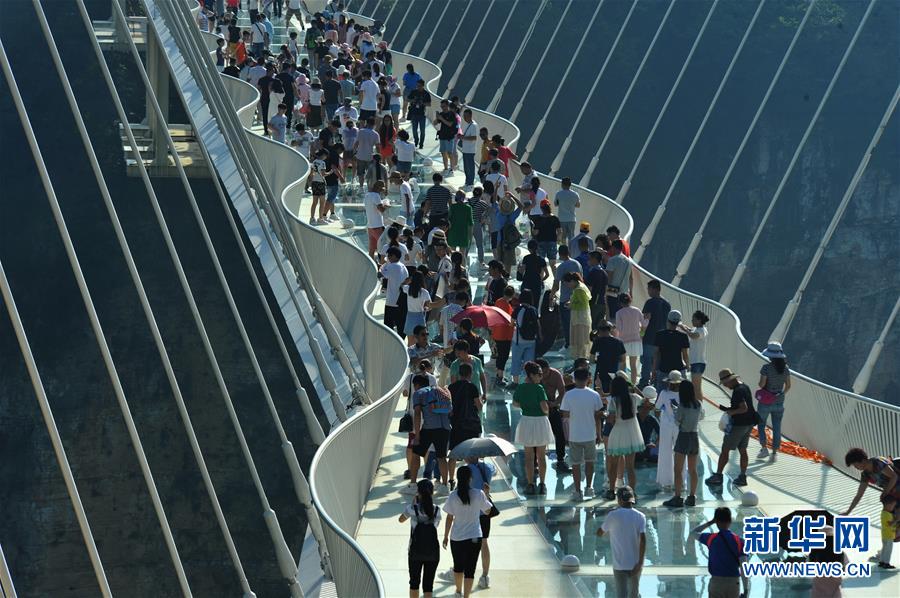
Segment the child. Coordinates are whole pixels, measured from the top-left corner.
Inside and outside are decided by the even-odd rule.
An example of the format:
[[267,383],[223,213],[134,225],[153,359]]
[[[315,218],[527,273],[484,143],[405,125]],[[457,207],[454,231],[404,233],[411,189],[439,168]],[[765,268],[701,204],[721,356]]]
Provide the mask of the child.
[[277,114],[272,116],[268,124],[268,127],[274,141],[281,143],[285,143],[286,139],[287,121],[286,115],[287,107],[284,103],[279,103],[277,109]]
[[878,567],[889,570],[896,569],[891,563],[893,543],[900,542],[900,517],[896,516],[897,510],[897,498],[892,495],[888,495],[881,498],[883,509],[881,513],[882,543],[882,548],[880,553]]
[[[311,162],[309,180],[311,184],[312,192],[312,204],[310,210],[310,224],[315,225],[328,223],[324,220],[325,204],[325,198],[327,190],[325,179],[325,174],[328,169],[326,162],[328,154],[327,150],[321,149],[316,153],[316,159]],[[316,209],[319,205],[319,219],[316,218]]]
[[298,58],[299,50],[297,36],[297,31],[291,31],[289,35],[289,40],[287,45],[290,53],[293,58],[293,62],[296,63]]
[[307,131],[304,123],[299,123],[294,127],[294,131],[292,134],[292,139],[298,141],[298,150],[302,155],[308,159],[310,158],[310,147],[314,137]]

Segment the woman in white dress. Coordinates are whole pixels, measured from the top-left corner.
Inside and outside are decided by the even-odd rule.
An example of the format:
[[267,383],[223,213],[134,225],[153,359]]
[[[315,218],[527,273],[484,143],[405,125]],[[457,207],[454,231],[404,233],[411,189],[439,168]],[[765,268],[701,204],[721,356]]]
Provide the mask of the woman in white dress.
[[683,379],[680,371],[674,370],[667,375],[667,386],[660,392],[655,404],[655,412],[659,420],[658,459],[656,481],[661,487],[668,490],[675,486],[674,472],[674,447],[678,432],[678,426],[675,419],[675,413],[678,407],[679,387]]
[[[617,459],[616,478],[623,477],[627,472],[629,484],[634,491],[637,483],[634,464],[635,454],[642,451],[646,448],[637,416],[638,407],[644,399],[639,395],[630,393],[627,380],[617,375],[611,382],[609,403],[610,417],[614,419],[613,427],[610,433],[607,445],[607,459]],[[615,498],[615,489],[616,479],[610,479],[610,488],[605,496],[610,500]]]

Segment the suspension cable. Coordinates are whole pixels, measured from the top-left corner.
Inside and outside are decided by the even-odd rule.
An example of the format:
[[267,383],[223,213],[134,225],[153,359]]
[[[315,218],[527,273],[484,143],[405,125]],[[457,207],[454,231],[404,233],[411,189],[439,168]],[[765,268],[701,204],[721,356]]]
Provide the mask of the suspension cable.
[[506,87],[523,53],[525,48],[531,39],[537,23],[540,22],[543,11],[547,4],[548,0],[541,0],[541,3],[524,36],[513,58],[512,64],[506,70],[503,80],[494,95],[486,110],[488,112],[494,113]]
[[190,596],[191,590],[148,462],[113,359],[69,232],[45,163],[4,47],[0,41],[0,61],[23,129],[46,194],[74,276],[108,374],[146,485],[183,595]]
[[[414,42],[418,35],[425,18],[430,10],[434,0],[429,0],[428,4],[425,9],[413,33],[404,46],[403,51],[405,53],[409,53]],[[444,11],[449,5],[449,1],[445,1]]]
[[[523,162],[527,161],[528,157],[535,147],[545,125],[547,116],[551,113],[564,84],[576,62],[574,57],[567,66],[556,88],[548,106],[544,114],[540,119],[536,128],[526,145],[525,150],[520,160]],[[578,44],[572,56],[577,58],[582,48],[605,1],[606,0],[599,0],[589,22],[585,28]]]
[[640,63],[612,120],[594,157],[592,158],[588,168],[578,184],[583,187],[589,187],[591,178],[601,155],[615,127],[653,49],[677,1],[678,0],[671,0],[669,5],[649,45],[646,50]]
[[831,80],[814,113],[768,206],[761,221],[757,226],[753,236],[743,258],[736,268],[734,273],[720,300],[723,305],[729,306],[734,296],[737,287],[746,269],[747,262],[771,214],[816,123],[842,72],[844,67],[875,4],[876,0],[870,0],[869,4],[834,73]]
[[789,330],[805,291],[835,231],[849,204],[877,146],[900,99],[900,86],[898,86],[846,190],[839,204],[793,297],[788,303],[776,327],[769,337],[783,342]]
[[634,0],[622,24],[598,73],[595,78],[587,95],[588,100],[583,102],[570,132],[564,141],[559,151],[557,156],[553,161],[549,175],[553,176],[559,169],[572,141],[573,136],[578,129],[582,118],[586,111],[590,98],[595,97],[595,91],[604,74],[606,69],[612,58],[636,8],[638,0]]
[[443,63],[446,58],[451,47],[453,47],[454,42],[462,24],[466,19],[468,12],[475,2],[470,1],[467,4],[462,16],[459,20],[455,29],[446,47],[440,57],[437,63],[438,68],[442,67]]
[[[421,51],[419,55],[425,58],[428,51],[434,38],[434,35],[429,35],[425,45]],[[436,22],[439,26],[441,22],[442,23],[444,16],[448,9],[451,3],[450,0],[444,0],[444,7]],[[407,52],[406,48],[403,52]]]
[[885,342],[888,333],[892,327],[900,311],[900,295],[897,300],[885,323],[878,338],[872,346],[865,362],[854,382],[852,388],[855,393],[859,394],[863,394],[866,390],[870,381],[873,370],[882,352]]
[[[726,185],[761,115],[804,28],[809,19],[817,0],[810,0],[803,17],[788,46],[748,127],[710,204],[698,230],[693,237],[685,254],[678,264],[673,284],[677,286],[690,269],[692,260],[701,241],[706,227]],[[652,239],[652,231],[646,242],[650,243]]]
[[[474,82],[470,87],[465,97],[465,103],[471,102],[482,80],[485,68],[490,64],[492,59],[501,39],[505,32],[513,14],[514,14],[516,9],[520,4],[518,0],[514,0],[512,8],[508,10],[506,18],[499,32],[496,36],[492,47],[483,63],[481,69],[476,77]],[[474,46],[474,42],[469,49]]]
[[478,39],[485,24],[489,20],[486,18],[495,4],[495,0],[490,0],[488,7],[484,13],[485,17],[480,22],[473,37],[473,41],[468,44],[463,57],[459,62],[455,71],[447,85],[444,95],[448,97],[450,96],[458,80],[458,78],[475,44],[474,42]]
[[633,178],[668,108],[671,101],[674,96],[700,42],[711,18],[716,10],[719,0],[714,0],[699,31],[665,100],[631,170],[627,176],[616,198],[616,202],[621,204],[631,184]]

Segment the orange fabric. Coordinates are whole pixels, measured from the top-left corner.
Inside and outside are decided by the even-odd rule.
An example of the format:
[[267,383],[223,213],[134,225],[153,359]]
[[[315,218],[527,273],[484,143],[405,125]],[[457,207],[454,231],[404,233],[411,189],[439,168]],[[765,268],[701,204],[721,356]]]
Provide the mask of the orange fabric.
[[[779,451],[783,453],[792,455],[817,463],[823,463],[831,466],[832,462],[826,456],[816,451],[790,441],[782,437],[781,444]],[[772,448],[772,431],[767,426],[766,431],[766,440],[767,447]],[[758,438],[758,430],[755,426],[751,432],[751,437]]]
[[[490,329],[492,337],[495,341],[512,341],[514,330],[514,325],[511,323],[495,326]],[[502,310],[511,315],[512,315],[513,309],[506,297],[498,299],[495,303],[495,307]]]

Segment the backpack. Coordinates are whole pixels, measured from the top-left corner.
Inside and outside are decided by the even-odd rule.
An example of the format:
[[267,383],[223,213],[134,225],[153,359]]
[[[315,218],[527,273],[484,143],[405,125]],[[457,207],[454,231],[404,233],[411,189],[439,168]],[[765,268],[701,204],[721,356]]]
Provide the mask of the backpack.
[[533,306],[520,305],[516,310],[513,318],[517,323],[519,313],[524,311],[521,325],[517,325],[516,335],[520,338],[529,341],[536,340],[540,335],[540,325],[537,311]]
[[450,394],[445,388],[437,387],[431,387],[429,391],[429,396],[425,403],[426,407],[435,415],[446,415],[452,412],[452,399]]
[[419,514],[417,505],[413,505],[416,516],[416,525],[412,528],[410,537],[409,556],[411,560],[430,562],[435,562],[439,560],[440,555],[437,531],[432,518],[423,523],[418,520]]
[[503,249],[506,251],[514,251],[516,247],[518,247],[522,237],[520,232],[514,222],[510,221],[504,225],[501,232]]

